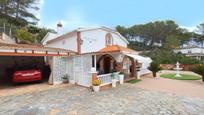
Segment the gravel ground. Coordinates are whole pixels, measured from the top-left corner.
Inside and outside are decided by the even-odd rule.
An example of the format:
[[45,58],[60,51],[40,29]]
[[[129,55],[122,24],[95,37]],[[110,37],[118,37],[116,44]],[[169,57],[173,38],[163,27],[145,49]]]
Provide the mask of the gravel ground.
[[169,115],[173,114],[178,115],[203,115],[204,111],[204,99],[195,98],[191,98],[183,96],[178,96],[170,93],[166,93],[157,91],[146,90],[136,87],[135,88],[135,84],[123,84],[125,85],[120,85],[116,88],[111,88],[97,93],[93,92],[89,89],[78,86],[70,86],[51,89],[44,91],[35,92],[27,94],[0,97],[0,114],[3,115],[68,115],[102,115],[112,115],[116,114],[122,115],[126,114],[131,115]]

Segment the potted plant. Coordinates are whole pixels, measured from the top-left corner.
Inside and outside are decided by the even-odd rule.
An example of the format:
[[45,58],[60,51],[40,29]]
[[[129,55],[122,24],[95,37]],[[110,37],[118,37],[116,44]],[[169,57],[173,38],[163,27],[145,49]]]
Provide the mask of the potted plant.
[[124,82],[124,72],[120,72],[119,74],[119,78],[120,84],[123,84]]
[[100,88],[101,80],[97,79],[92,81],[94,82],[92,83],[93,87],[93,91],[95,92],[99,92]]
[[69,79],[69,78],[68,74],[66,74],[62,77],[63,83],[68,83]]
[[71,79],[70,77],[69,82],[71,84],[75,84],[75,80],[73,78]]
[[156,73],[161,70],[160,65],[159,67],[159,63],[152,61],[154,62],[151,62],[150,66],[148,68],[151,72],[152,70],[153,76],[154,77],[156,77]]
[[192,71],[202,76],[202,80],[204,83],[204,65],[202,64],[198,64],[200,65],[195,65],[192,69]]
[[112,87],[115,88],[116,86],[117,80],[115,78],[115,74],[114,73],[110,73],[112,74],[110,75],[112,80]]

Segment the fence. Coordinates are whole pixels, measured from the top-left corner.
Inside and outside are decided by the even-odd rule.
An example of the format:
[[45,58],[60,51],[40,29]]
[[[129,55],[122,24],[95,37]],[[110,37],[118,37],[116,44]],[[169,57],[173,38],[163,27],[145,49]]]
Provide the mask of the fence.
[[[106,74],[100,75],[97,76],[100,81],[101,79],[102,84],[100,85],[102,86],[112,83],[111,72],[110,74]],[[116,79],[119,81],[119,72],[114,72],[116,73],[113,73]]]
[[[165,70],[174,70],[172,69],[176,67],[176,65],[174,64],[160,64],[160,67]],[[181,64],[180,67],[184,69],[181,69],[185,71],[190,71],[193,66],[194,68],[194,65]]]

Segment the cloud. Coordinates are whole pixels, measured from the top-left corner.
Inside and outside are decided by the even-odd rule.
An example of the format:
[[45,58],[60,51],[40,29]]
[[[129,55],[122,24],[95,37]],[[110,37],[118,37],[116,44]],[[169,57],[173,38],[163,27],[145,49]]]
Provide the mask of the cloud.
[[[36,17],[39,19],[41,19],[41,17],[42,9],[44,4],[44,0],[39,0],[38,3],[39,12],[38,10],[36,13]],[[38,25],[42,25],[42,24],[41,20],[38,22]]]
[[197,28],[196,26],[179,26],[182,28],[186,29],[190,32],[195,32]]
[[50,24],[49,23],[49,28],[55,29],[56,31],[57,27],[56,28],[57,24],[57,23],[61,22],[63,26],[63,27],[62,31],[65,32],[67,32],[77,28],[82,27],[96,26],[100,25],[100,24],[93,21],[89,21],[86,14],[79,8],[75,9],[77,8],[70,8],[66,11],[64,12],[66,13],[63,19],[60,19],[56,20]]
[[69,8],[66,13],[65,19],[62,20],[62,24],[63,22],[64,24],[65,29],[69,29],[68,30],[76,28],[83,26],[89,26],[93,24],[93,22],[88,21],[87,16],[85,12],[83,12],[83,10],[79,8],[75,9],[77,8]]

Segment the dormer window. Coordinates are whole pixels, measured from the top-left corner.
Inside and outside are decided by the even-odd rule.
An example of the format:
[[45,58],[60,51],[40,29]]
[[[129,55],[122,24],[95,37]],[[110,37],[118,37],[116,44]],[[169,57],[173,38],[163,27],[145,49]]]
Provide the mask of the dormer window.
[[113,45],[113,38],[111,34],[109,33],[107,33],[105,37],[106,41],[106,45]]

